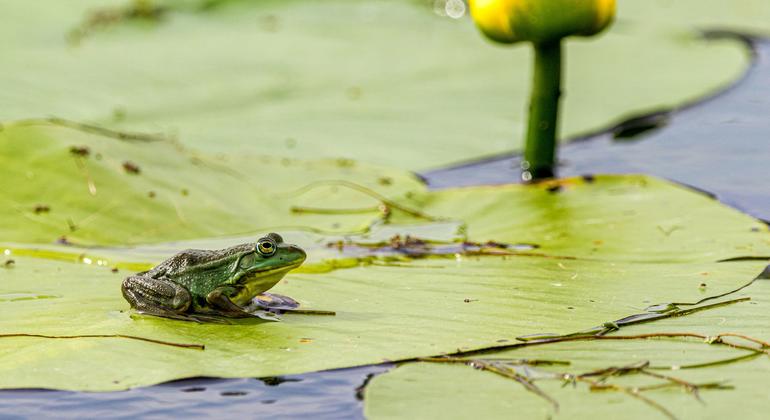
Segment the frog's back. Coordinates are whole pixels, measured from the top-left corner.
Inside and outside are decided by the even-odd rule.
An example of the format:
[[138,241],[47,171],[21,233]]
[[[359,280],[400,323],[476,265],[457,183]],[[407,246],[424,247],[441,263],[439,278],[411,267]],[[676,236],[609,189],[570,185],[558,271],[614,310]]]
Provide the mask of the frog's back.
[[219,250],[211,250],[189,249],[180,252],[151,270],[151,274],[170,278],[171,280],[189,287],[193,285],[195,279],[207,278],[205,282],[213,285],[226,281],[241,254],[254,248],[252,244],[242,244]]
[[165,261],[155,268],[159,271],[164,271],[170,273],[180,274],[214,261],[220,261],[227,256],[223,251],[228,250],[212,250],[186,249],[176,254],[171,258]]

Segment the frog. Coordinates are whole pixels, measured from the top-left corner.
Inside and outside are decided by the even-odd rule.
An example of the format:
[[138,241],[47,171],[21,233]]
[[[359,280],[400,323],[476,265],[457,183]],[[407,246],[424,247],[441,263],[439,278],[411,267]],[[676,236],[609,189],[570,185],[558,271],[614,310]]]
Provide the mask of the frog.
[[149,270],[125,277],[121,289],[124,297],[135,311],[141,314],[180,320],[200,322],[222,322],[222,318],[243,318],[256,317],[271,319],[261,314],[247,311],[243,308],[278,283],[288,272],[300,266],[306,259],[306,252],[298,246],[285,243],[278,233],[270,233],[254,242],[242,244],[219,250],[188,249],[180,252]]

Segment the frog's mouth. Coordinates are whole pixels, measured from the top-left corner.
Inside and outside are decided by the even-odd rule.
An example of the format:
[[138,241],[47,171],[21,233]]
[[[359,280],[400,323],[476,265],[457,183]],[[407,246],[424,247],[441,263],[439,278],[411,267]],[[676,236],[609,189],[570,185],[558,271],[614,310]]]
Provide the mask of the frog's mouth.
[[[272,278],[277,275],[284,276],[287,272],[299,267],[302,263],[302,261],[289,265],[273,268],[264,269],[247,272],[238,277],[237,280],[239,283],[244,282],[246,283],[259,282],[263,279]],[[276,283],[281,279],[279,277],[276,281]]]

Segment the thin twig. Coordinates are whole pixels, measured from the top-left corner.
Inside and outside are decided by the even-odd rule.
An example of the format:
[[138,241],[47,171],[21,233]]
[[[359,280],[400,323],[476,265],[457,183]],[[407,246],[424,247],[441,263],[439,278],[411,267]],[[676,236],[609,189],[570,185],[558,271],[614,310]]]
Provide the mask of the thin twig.
[[514,365],[527,365],[531,366],[546,365],[570,365],[571,361],[543,359],[517,359],[495,358],[473,359],[463,359],[452,357],[440,356],[438,357],[428,357],[415,359],[418,361],[437,363],[462,364],[467,364],[472,361],[480,361],[492,363],[502,363]]
[[460,351],[448,354],[448,356],[462,357],[524,347],[557,343],[562,342],[582,341],[605,340],[629,340],[663,338],[698,338],[711,344],[724,345],[734,348],[758,352],[770,355],[770,351],[765,349],[760,349],[729,342],[719,339],[719,336],[707,336],[702,334],[690,332],[662,332],[660,333],[650,333],[634,335],[588,335],[560,336],[517,343],[496,345],[480,349]]
[[157,344],[175,347],[199,350],[205,350],[205,345],[201,344],[195,344],[177,343],[130,335],[116,334],[97,334],[75,335],[50,335],[38,334],[16,333],[10,333],[6,334],[0,334],[0,338],[25,337],[56,339],[67,339],[90,338],[122,338],[147,342]]
[[707,297],[703,298],[698,301],[693,303],[681,302],[672,302],[671,305],[682,306],[693,306],[698,305],[704,302],[726,296],[737,292],[753,284],[757,279],[756,277],[747,283],[737,288],[721,294]]
[[19,126],[40,125],[48,124],[55,125],[93,134],[99,135],[125,141],[130,141],[153,142],[166,140],[166,136],[162,134],[152,134],[121,131],[113,130],[98,126],[69,120],[56,117],[28,119],[15,121],[14,124]]
[[[438,357],[424,358],[417,360],[434,363],[451,363],[467,365],[477,369],[493,373],[517,381],[529,391],[544,399],[552,405],[554,411],[559,412],[559,405],[557,401],[538,387],[527,377],[518,373],[513,369],[505,367],[503,363],[485,360],[481,359],[477,360],[468,360],[452,358]],[[522,359],[508,363],[515,364],[529,364],[530,360]]]
[[685,389],[685,390],[693,395],[695,399],[702,403],[703,402],[700,396],[698,386],[694,384],[684,380],[671,376],[649,371],[645,369],[640,369],[639,372],[641,374],[665,380],[671,383],[679,385]]
[[[732,390],[736,388],[732,386],[724,384],[723,382],[710,382],[706,383],[692,384],[700,389]],[[675,387],[679,387],[680,385],[673,382],[667,382],[663,383],[639,387],[638,388],[640,392],[649,391],[667,388]]]
[[294,196],[303,194],[309,191],[322,186],[342,186],[360,192],[377,200],[391,208],[397,209],[414,217],[430,221],[438,221],[442,219],[425,214],[417,210],[411,209],[391,200],[371,189],[349,181],[341,180],[329,180],[314,182],[286,194],[286,196]]
[[372,213],[381,211],[381,208],[379,206],[359,208],[336,209],[330,208],[304,207],[300,206],[293,206],[290,210],[294,213],[301,213],[324,214],[353,214]]
[[575,380],[588,383],[590,386],[591,390],[611,390],[623,392],[632,397],[638,399],[657,410],[670,419],[676,420],[676,416],[662,405],[651,399],[641,394],[639,388],[634,388],[626,387],[614,384],[603,384],[586,378],[582,378],[578,376]]
[[764,348],[770,348],[770,343],[759,339],[757,339],[743,334],[728,332],[726,333],[721,333],[716,336],[721,337],[737,337],[758,344]]
[[589,372],[579,375],[581,377],[590,377],[597,376],[604,379],[610,376],[620,376],[631,373],[635,373],[649,366],[649,361],[644,361],[625,366],[617,367],[612,366],[610,367]]
[[563,337],[588,336],[602,336],[626,326],[656,321],[669,318],[690,315],[705,310],[714,309],[720,307],[742,302],[749,301],[751,297],[744,297],[684,310],[678,310],[662,313],[645,313],[632,315],[585,330],[567,334],[559,335],[550,335],[542,334],[517,337],[520,341],[533,341]]
[[658,410],[662,414],[667,417],[673,420],[676,420],[677,418],[673,413],[659,403],[647,397],[642,395],[638,389],[631,388],[625,387],[619,387],[623,392],[629,395],[642,401],[652,407]]
[[72,156],[75,162],[77,167],[81,172],[84,176],[86,180],[89,193],[93,196],[95,196],[97,192],[95,184],[85,163],[82,157],[78,156]]
[[335,311],[320,310],[300,309],[280,309],[280,311],[286,314],[310,315],[333,316],[337,315]]
[[656,370],[674,370],[695,369],[723,365],[756,358],[764,354],[761,352],[753,351],[745,355],[708,362],[684,365],[668,366],[650,366],[649,369]]

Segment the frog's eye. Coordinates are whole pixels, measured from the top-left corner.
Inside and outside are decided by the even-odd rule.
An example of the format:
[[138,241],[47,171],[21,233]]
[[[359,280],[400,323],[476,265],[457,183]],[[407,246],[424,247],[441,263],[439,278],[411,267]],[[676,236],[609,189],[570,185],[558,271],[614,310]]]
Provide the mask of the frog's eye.
[[270,239],[264,238],[259,240],[256,246],[257,252],[264,257],[268,257],[273,255],[276,250],[276,244]]

